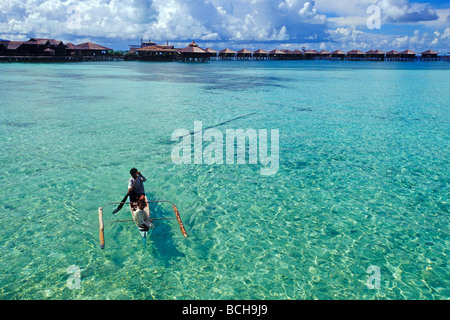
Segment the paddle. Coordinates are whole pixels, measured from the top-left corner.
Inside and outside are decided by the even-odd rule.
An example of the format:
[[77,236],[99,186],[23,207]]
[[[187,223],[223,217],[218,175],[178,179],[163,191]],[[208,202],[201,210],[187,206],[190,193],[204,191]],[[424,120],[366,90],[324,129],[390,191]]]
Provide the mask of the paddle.
[[[128,192],[126,195],[120,203],[118,207],[111,213],[114,214],[115,214],[120,211],[123,207],[129,195]],[[132,189],[137,180],[140,176],[138,176],[134,181],[131,187],[131,189]]]

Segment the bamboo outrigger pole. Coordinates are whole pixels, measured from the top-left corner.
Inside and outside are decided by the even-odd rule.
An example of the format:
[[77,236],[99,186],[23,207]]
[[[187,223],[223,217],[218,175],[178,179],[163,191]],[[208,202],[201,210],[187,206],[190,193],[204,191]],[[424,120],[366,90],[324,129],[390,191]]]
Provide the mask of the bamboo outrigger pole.
[[181,231],[185,238],[189,237],[188,236],[180,217],[178,210],[175,204],[172,203],[173,209],[175,214],[180,227]]
[[98,210],[99,220],[99,229],[100,247],[102,249],[104,249],[105,245],[104,232],[103,213],[103,208],[101,207],[100,206]]

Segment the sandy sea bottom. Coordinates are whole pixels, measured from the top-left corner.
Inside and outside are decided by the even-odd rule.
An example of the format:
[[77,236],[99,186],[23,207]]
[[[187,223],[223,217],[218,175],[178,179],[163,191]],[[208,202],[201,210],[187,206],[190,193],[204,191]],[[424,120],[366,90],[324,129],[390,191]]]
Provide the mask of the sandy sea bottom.
[[[446,299],[450,298],[448,265],[449,243],[449,63],[394,63],[307,61],[266,62],[214,62],[203,64],[118,62],[62,64],[3,64],[0,73],[0,182],[3,187],[0,193],[0,299]],[[262,164],[174,164],[171,155],[174,145],[170,135],[177,129],[194,130],[194,120],[225,134],[227,129],[279,129],[279,169],[275,175],[261,176]],[[97,208],[111,201],[120,201],[126,192],[129,169],[136,166],[149,180],[145,183],[148,200],[170,200],[177,205],[189,236],[183,237],[175,220],[158,220],[145,248],[132,222],[110,223],[105,227],[106,249],[99,249]],[[114,206],[105,207],[105,222],[132,218],[126,207],[113,217]],[[151,206],[153,217],[174,217],[171,205],[160,204]],[[378,285],[378,289],[369,289],[368,282]],[[373,265],[380,273],[367,272]],[[78,274],[80,283],[73,282]]]

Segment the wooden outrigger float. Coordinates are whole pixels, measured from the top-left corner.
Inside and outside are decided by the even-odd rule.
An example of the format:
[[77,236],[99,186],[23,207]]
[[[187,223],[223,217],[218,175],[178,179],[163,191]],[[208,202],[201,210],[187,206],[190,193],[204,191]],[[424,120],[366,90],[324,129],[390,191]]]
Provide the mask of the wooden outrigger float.
[[[156,201],[146,201],[147,205],[145,209],[146,212],[151,221],[162,220],[176,219],[178,223],[183,236],[187,238],[188,236],[180,216],[178,209],[175,204],[170,201],[164,200],[158,200]],[[111,205],[130,204],[130,210],[133,210],[133,206],[135,206],[138,204],[135,202],[110,202],[101,207],[98,208],[99,226],[99,230],[100,248],[104,249],[105,245],[105,241],[104,232],[105,225],[112,223],[117,222],[127,222],[129,221],[134,222],[134,220],[117,220],[108,222],[105,224],[103,218],[103,211],[105,207]],[[172,206],[175,216],[176,217],[162,218],[150,218],[149,203],[170,203]],[[144,246],[146,243],[146,237],[148,231],[143,231],[138,228],[143,240]]]

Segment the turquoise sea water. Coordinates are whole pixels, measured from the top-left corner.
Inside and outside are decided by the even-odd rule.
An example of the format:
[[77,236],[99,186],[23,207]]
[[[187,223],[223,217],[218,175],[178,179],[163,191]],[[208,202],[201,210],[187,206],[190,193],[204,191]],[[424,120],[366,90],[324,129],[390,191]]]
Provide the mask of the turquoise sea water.
[[[450,63],[427,63],[300,61],[272,62],[214,62],[203,64],[118,62],[63,64],[0,64],[0,224],[0,299],[450,299],[449,254],[449,201]],[[261,164],[175,165],[171,159],[171,133],[178,128],[193,131],[195,120],[202,121],[205,128],[232,120],[215,128],[225,133],[226,129],[279,129],[279,170],[275,176],[260,175]],[[189,237],[183,238],[175,219],[158,221],[144,248],[136,227],[130,222],[108,224],[105,228],[106,249],[99,249],[97,208],[109,202],[121,200],[126,192],[129,169],[136,166],[147,178],[146,189],[149,200],[169,200],[177,204]],[[113,217],[112,206],[105,208],[105,222],[132,218],[126,207]],[[379,289],[368,289],[369,266],[377,266],[380,271]],[[159,217],[174,216],[170,205],[152,206],[153,214]],[[68,286],[74,274],[67,271],[73,265],[81,274],[79,287]]]

